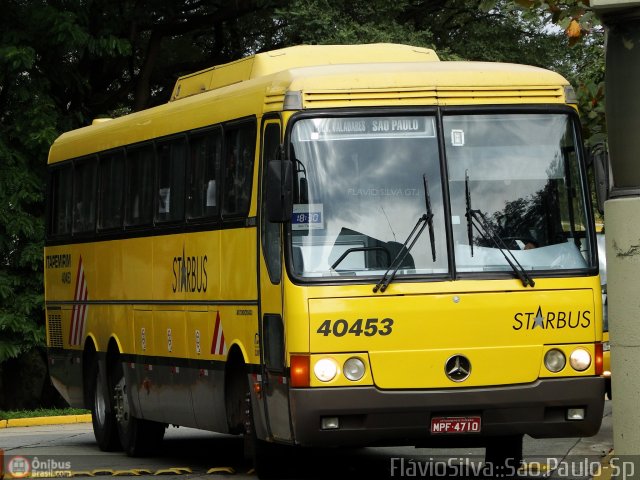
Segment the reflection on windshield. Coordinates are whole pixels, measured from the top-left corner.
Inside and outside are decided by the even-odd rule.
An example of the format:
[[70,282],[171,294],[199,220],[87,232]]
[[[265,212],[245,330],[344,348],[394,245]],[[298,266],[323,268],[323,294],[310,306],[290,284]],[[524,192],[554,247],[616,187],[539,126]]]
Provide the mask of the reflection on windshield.
[[[585,203],[575,141],[570,121],[566,115],[482,115],[448,116],[444,118],[445,141],[448,164],[457,271],[478,271],[505,270],[510,268],[504,257],[493,243],[482,237],[473,237],[473,252],[469,245],[468,227],[464,220],[466,187],[474,201],[474,208],[480,211],[491,228],[526,270],[573,269],[586,267],[591,257],[589,239],[585,229],[587,224]],[[465,187],[465,171],[469,172],[470,180]]]
[[[502,271],[513,276],[513,271],[496,245],[477,235],[472,237],[474,251],[470,248],[465,211],[465,170],[470,174],[469,188],[474,208],[479,211],[526,271],[536,271],[586,268],[591,260],[583,182],[571,121],[564,114],[484,114],[480,115],[446,115],[443,119],[449,197],[445,199],[437,138],[437,123],[432,116],[344,117],[299,120],[293,125],[290,155],[296,166],[297,179],[294,186],[294,200],[291,230],[294,274],[305,277],[372,277],[375,284],[388,269],[394,270],[393,259],[403,258],[395,275],[449,275],[449,259],[453,255],[458,273]],[[430,235],[421,235],[406,256],[402,251],[404,241],[415,226],[416,220],[427,213],[425,191],[429,192],[433,221]],[[454,252],[448,251],[446,232],[453,232]],[[451,218],[445,218],[445,201],[451,201]],[[432,244],[438,255],[432,256]]]
[[[295,124],[293,132],[293,153],[300,167],[297,182],[298,198],[295,203],[292,225],[294,264],[297,273],[306,276],[362,275],[382,275],[402,250],[402,244],[413,228],[417,219],[427,213],[423,173],[426,177],[431,198],[435,251],[446,251],[443,199],[435,124],[433,117],[387,117],[341,118],[302,120]],[[447,273],[447,260],[444,255],[433,261],[429,235],[420,238],[399,265],[397,275]],[[347,252],[346,256],[336,263]]]

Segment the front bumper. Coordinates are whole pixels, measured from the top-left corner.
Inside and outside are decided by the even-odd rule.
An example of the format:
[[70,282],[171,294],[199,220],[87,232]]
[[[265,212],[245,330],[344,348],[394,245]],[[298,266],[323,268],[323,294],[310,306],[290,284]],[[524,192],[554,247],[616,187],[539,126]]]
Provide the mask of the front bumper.
[[[599,431],[604,405],[604,379],[597,377],[580,377],[582,378],[542,379],[530,384],[484,388],[426,390],[380,390],[375,387],[325,388],[290,389],[290,398],[295,442],[301,445],[332,446],[418,445],[423,446],[486,446],[492,437],[527,434],[535,438],[593,436]],[[469,434],[430,434],[430,421],[433,416],[463,416],[480,415],[482,419],[481,433]],[[321,417],[338,417],[340,429],[321,430]],[[585,420],[566,420],[567,408],[585,408]]]

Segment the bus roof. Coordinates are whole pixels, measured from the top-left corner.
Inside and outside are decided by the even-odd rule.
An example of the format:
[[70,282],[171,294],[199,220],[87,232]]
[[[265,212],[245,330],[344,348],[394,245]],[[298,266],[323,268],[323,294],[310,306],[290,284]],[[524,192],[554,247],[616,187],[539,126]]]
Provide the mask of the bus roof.
[[441,62],[432,50],[401,45],[376,44],[345,46],[299,46],[261,54],[180,78],[176,84],[172,98],[167,104],[92,125],[62,134],[50,148],[49,164],[234,119],[287,109],[337,108],[346,107],[498,104],[566,103],[564,87],[569,84],[562,76],[544,69],[522,65],[480,62]]
[[216,66],[178,78],[173,90],[170,102],[196,94],[290,69],[311,66],[347,64],[411,62],[440,61],[434,50],[398,44],[365,44],[363,45],[300,45],[257,54],[229,63]]

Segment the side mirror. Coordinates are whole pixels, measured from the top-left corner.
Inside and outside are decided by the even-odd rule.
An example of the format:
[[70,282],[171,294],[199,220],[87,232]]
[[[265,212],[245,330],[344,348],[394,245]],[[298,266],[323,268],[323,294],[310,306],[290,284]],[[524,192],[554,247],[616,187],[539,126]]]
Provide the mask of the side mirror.
[[611,189],[611,181],[612,177],[608,151],[606,144],[602,143],[593,147],[591,151],[591,160],[594,168],[596,196],[597,202],[597,207],[600,213],[604,213],[604,202],[608,200]]
[[266,210],[268,221],[275,223],[284,223],[291,220],[292,210],[292,195],[293,171],[291,162],[286,160],[272,160],[267,163],[266,194]]

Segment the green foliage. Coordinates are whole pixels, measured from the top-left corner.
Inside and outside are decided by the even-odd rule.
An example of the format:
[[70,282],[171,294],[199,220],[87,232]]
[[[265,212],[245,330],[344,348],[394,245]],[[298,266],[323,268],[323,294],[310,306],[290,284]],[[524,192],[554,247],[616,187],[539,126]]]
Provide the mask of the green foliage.
[[564,62],[552,63],[546,67],[557,70],[569,80],[576,90],[583,124],[583,135],[587,146],[593,146],[606,140],[606,129],[604,91],[604,30],[598,18],[593,11],[589,9],[588,3],[580,0],[567,0],[560,2],[553,0],[519,0],[510,4],[510,8],[521,12],[522,18],[529,22],[539,22],[546,31],[556,31],[562,41],[560,45],[561,50],[553,53],[558,58],[564,57]]
[[88,414],[91,412],[84,409],[70,408],[57,408],[47,409],[39,408],[41,409],[27,410],[0,410],[0,420],[20,419],[29,418],[59,416],[76,415],[83,415]]
[[[326,0],[293,0],[286,6],[277,10],[277,23],[282,26],[280,37],[284,45],[301,43],[333,44],[387,42],[406,43],[434,48],[443,60],[497,61],[528,64],[557,71],[567,78],[576,89],[584,124],[584,137],[589,145],[600,142],[606,134],[603,97],[604,65],[603,31],[596,16],[580,1],[559,2],[535,0],[401,0],[394,2],[379,0],[332,1]],[[589,34],[582,42],[570,38],[565,31],[573,19],[579,23],[581,34]]]
[[354,0],[350,1],[308,0],[293,0],[285,7],[277,10],[278,18],[283,26],[283,36],[288,44],[338,44],[387,42],[392,43],[403,43],[421,46],[432,46],[432,37],[428,28],[418,29],[408,13],[416,2],[405,0],[390,2],[383,0]]
[[6,0],[0,21],[0,363],[43,344],[45,338],[42,282],[46,175],[46,159],[50,145],[61,132],[87,125],[93,118],[149,107],[155,102],[164,102],[177,75],[240,56],[256,45],[253,39],[244,38],[233,29],[238,25],[268,25],[264,20],[276,3],[257,1],[223,2],[208,0],[179,4],[162,0],[125,0],[121,2],[72,0]]

